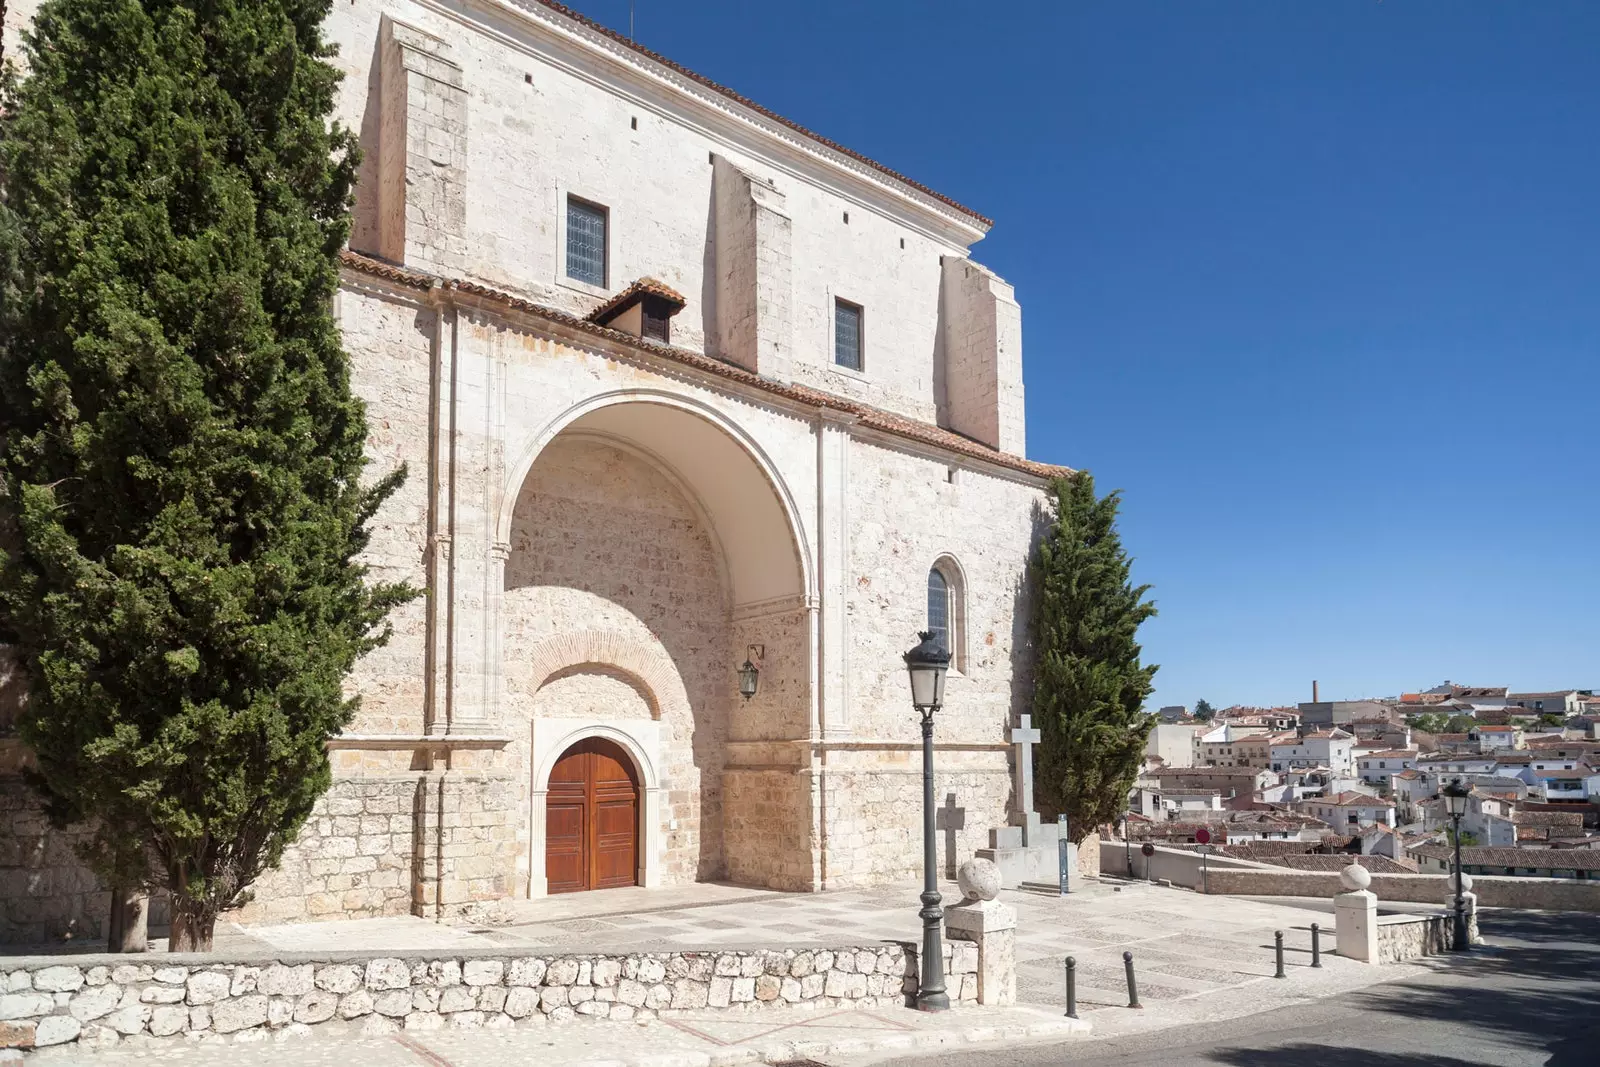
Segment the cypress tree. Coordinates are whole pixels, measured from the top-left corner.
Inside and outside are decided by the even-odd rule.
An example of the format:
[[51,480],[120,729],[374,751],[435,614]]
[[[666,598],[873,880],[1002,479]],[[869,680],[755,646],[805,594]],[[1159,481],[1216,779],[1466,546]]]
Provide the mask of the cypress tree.
[[357,658],[387,639],[386,614],[415,591],[369,580],[359,561],[373,512],[398,486],[401,473],[362,485],[365,421],[331,312],[356,166],[354,138],[330,119],[339,77],[320,31],[330,0],[46,0],[23,47],[28,75],[7,87],[0,125],[0,183],[8,216],[0,229],[0,638],[18,646],[30,678],[18,731],[37,757],[35,779],[54,818],[94,828],[83,859],[110,884],[166,889],[172,899],[172,950],[209,949],[214,922],[283,851],[331,780],[324,742],[348,724],[356,704],[343,687]]
[[1158,667],[1142,665],[1135,631],[1157,611],[1144,597],[1150,586],[1132,586],[1129,560],[1116,529],[1120,493],[1097,497],[1092,476],[1080,473],[1057,480],[1052,487],[1054,515],[1033,559],[1034,600],[1032,630],[1036,658],[1033,715],[1042,736],[1037,754],[1036,778],[1043,802],[1068,817],[1071,838],[1077,843],[1124,812],[1155,716],[1142,711]]

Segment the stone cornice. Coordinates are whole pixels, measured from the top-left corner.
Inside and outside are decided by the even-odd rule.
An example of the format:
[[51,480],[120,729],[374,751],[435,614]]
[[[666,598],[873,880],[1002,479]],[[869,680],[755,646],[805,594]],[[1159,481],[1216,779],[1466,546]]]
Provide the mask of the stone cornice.
[[949,430],[805,386],[775,381],[700,353],[662,344],[590,322],[570,314],[466,280],[443,278],[348,251],[341,254],[346,275],[360,287],[362,278],[383,280],[407,295],[422,294],[436,302],[460,299],[505,313],[513,313],[542,320],[571,333],[585,334],[631,351],[787,401],[839,421],[854,420],[853,429],[873,431],[883,439],[921,446],[910,451],[929,454],[943,460],[956,456],[998,472],[1018,472],[1033,479],[1048,480],[1074,473],[1071,468],[1041,463],[999,451]]
[[820,175],[830,172],[858,189],[865,184],[889,202],[897,202],[935,225],[922,228],[943,231],[946,238],[964,248],[985,236],[994,221],[915,180],[808,129],[570,9],[551,0],[418,0],[422,5],[448,16],[467,9],[498,13],[561,43],[591,60],[590,80],[617,81],[613,74],[631,75],[629,86],[641,83],[729,120],[791,156],[804,157]]

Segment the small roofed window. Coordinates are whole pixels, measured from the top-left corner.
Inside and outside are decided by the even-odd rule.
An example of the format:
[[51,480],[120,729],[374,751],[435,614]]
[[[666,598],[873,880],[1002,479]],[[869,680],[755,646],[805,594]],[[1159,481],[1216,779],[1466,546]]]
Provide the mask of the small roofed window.
[[834,360],[836,365],[857,371],[862,370],[862,307],[836,298],[835,305],[835,345]]
[[607,283],[607,209],[569,196],[567,206],[566,273],[571,279],[604,288]]

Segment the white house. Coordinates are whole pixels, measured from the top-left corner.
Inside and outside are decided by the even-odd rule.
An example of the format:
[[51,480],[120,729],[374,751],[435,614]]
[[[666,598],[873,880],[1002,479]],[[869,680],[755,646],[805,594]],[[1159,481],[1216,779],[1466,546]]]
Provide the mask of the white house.
[[1353,756],[1354,737],[1349,733],[1339,729],[1308,733],[1296,738],[1281,736],[1270,745],[1270,768],[1276,772],[1314,767],[1325,767],[1332,771],[1354,773],[1356,768]]
[[1415,769],[1419,753],[1415,751],[1389,749],[1364,753],[1357,757],[1358,772],[1361,779],[1369,783],[1387,786],[1394,775],[1400,772]]
[[1354,791],[1348,791],[1329,797],[1309,799],[1299,803],[1298,810],[1327,822],[1334,829],[1343,832],[1352,832],[1358,827],[1379,823],[1393,827],[1395,823],[1395,806],[1390,802],[1368,794]]

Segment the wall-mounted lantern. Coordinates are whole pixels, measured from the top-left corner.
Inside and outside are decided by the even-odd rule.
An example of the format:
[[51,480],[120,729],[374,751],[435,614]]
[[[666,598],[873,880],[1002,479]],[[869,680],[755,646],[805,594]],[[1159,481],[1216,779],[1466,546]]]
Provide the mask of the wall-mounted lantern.
[[756,695],[759,685],[760,664],[764,656],[764,645],[752,644],[747,648],[747,658],[738,670],[739,692],[746,701]]

